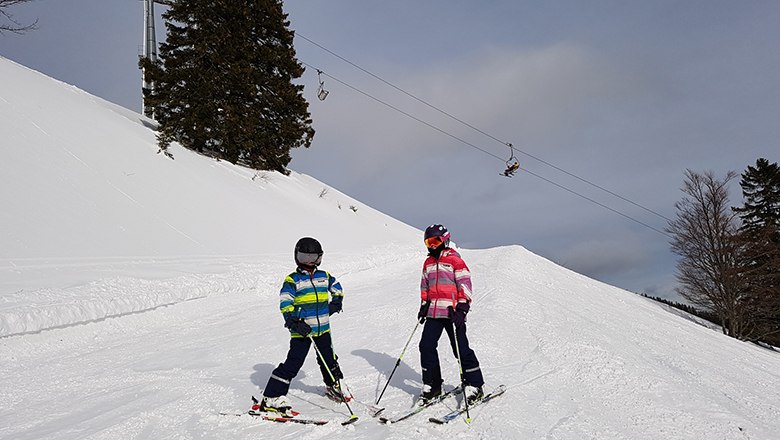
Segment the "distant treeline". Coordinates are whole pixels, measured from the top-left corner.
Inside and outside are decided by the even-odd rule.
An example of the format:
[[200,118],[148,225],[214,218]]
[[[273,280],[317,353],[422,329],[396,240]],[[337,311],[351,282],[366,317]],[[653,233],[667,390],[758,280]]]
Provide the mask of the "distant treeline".
[[669,300],[664,298],[656,297],[641,293],[640,295],[644,297],[670,306],[688,313],[695,316],[706,320],[716,325],[720,326],[722,325],[721,321],[717,315],[708,311],[698,310],[693,306],[686,304]]

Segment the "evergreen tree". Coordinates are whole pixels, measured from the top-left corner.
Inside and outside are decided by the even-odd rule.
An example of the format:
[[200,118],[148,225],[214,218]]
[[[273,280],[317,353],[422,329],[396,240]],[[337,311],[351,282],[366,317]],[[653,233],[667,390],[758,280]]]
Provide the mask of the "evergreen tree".
[[734,209],[742,219],[743,224],[740,230],[752,235],[759,235],[767,228],[777,228],[780,224],[780,168],[777,163],[770,164],[767,159],[761,158],[756,161],[756,167],[748,166],[747,170],[742,174],[740,183],[745,201],[743,207]]
[[158,139],[161,149],[166,150],[171,141],[177,141],[188,148],[210,156],[258,169],[288,173],[286,167],[291,159],[290,150],[301,146],[309,147],[314,135],[307,103],[302,94],[303,86],[293,84],[293,80],[301,77],[304,70],[296,58],[293,46],[293,34],[280,0],[176,0],[162,16],[166,20],[167,40],[160,46],[158,63],[142,58],[139,64],[145,69],[146,80],[154,84],[154,90],[144,90],[146,106],[153,107],[155,118],[160,124]]
[[745,205],[734,209],[743,221],[740,230],[740,238],[743,245],[741,259],[742,273],[748,284],[751,312],[756,325],[751,338],[765,341],[780,346],[780,168],[777,163],[770,164],[768,160],[759,158],[754,166],[748,166],[740,181]]

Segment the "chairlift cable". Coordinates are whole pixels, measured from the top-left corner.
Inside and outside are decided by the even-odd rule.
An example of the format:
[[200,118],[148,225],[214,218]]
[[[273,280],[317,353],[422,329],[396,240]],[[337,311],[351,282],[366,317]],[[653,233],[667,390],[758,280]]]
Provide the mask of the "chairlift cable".
[[[352,66],[404,94],[421,103],[458,122],[487,137],[505,145],[511,145],[510,143],[502,140],[470,124],[410,93],[369,71],[343,57],[301,34],[296,31],[297,36]],[[606,188],[559,167],[551,163],[536,156],[517,148],[518,152],[569,176],[581,181],[624,201],[666,220],[671,221],[668,217],[616,193]]]
[[[504,162],[503,158],[476,145],[448,132],[405,111],[347,83],[327,73],[322,71],[307,63],[300,61],[304,65],[320,72],[324,75],[333,80],[356,92],[365,96],[428,127],[462,143],[483,153]],[[540,179],[570,193],[586,200],[636,223],[670,238],[673,237],[665,232],[637,219],[593,199],[567,187],[551,180],[531,171],[526,168],[522,168],[524,172]],[[515,148],[509,144],[511,149]]]
[[[415,116],[403,110],[353,86],[323,71],[322,74],[346,87],[398,112],[430,128],[482,152],[500,160],[504,162],[504,159],[497,155],[477,146],[442,129]],[[314,67],[302,61],[301,63],[314,69]]]

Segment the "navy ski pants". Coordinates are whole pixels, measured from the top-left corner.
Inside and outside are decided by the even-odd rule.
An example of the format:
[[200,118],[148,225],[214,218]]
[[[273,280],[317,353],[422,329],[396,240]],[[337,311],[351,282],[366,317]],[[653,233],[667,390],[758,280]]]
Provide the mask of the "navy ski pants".
[[[274,369],[263,392],[264,397],[275,397],[286,395],[289,389],[291,381],[298,373],[302,367],[311,345],[311,339],[307,337],[305,338],[291,338],[290,345],[286,360]],[[335,355],[332,346],[331,334],[328,332],[313,338],[316,346],[328,363],[328,367],[336,379],[343,378]],[[325,384],[329,386],[334,383],[328,371],[323,365],[322,361],[318,355],[317,360]]]
[[455,333],[457,333],[458,345],[463,372],[463,379],[467,385],[478,387],[483,385],[484,381],[475,352],[470,348],[466,332],[466,325],[455,329],[451,320],[447,318],[441,319],[432,319],[428,318],[425,322],[419,346],[422,370],[423,383],[435,388],[440,387],[443,382],[437,348],[442,331],[446,331],[449,339],[453,354],[457,357],[455,342]]

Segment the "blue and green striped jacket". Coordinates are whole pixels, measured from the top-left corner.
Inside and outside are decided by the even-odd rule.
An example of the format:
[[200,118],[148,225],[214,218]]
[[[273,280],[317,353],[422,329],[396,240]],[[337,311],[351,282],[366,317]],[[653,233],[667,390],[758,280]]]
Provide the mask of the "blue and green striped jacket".
[[[286,277],[280,292],[280,309],[286,319],[291,318],[301,318],[312,328],[311,334],[314,338],[330,331],[329,316],[329,301],[340,303],[343,299],[343,293],[340,283],[326,271],[316,270],[312,273],[299,268]],[[292,338],[302,338],[300,334],[290,330]]]

